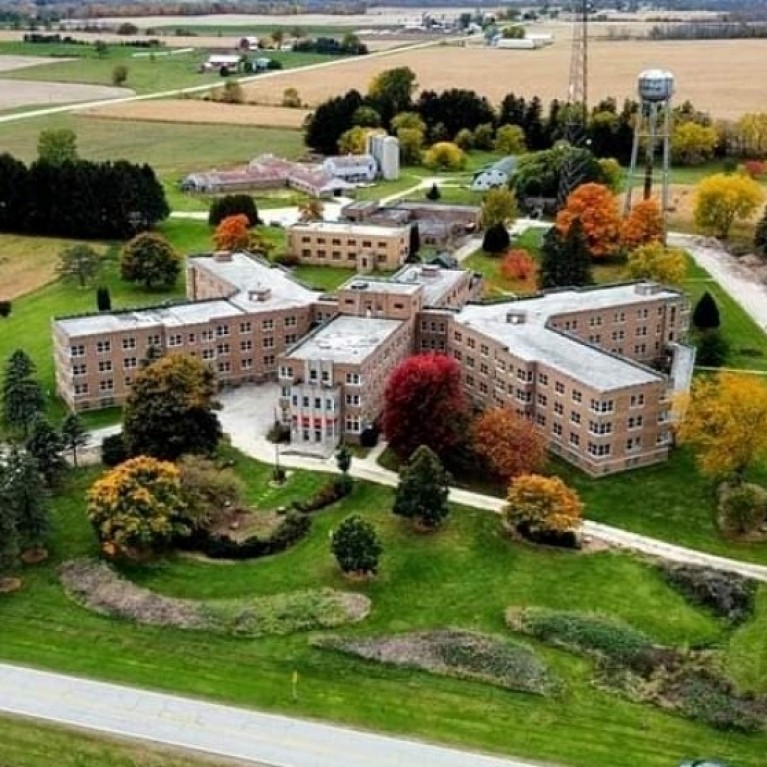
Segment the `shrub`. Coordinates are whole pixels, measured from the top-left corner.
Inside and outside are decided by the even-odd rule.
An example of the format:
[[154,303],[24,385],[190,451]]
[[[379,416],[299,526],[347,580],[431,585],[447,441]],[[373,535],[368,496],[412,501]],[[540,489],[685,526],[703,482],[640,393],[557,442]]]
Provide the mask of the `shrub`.
[[253,197],[247,194],[232,194],[214,199],[209,210],[208,222],[210,226],[218,226],[224,219],[234,215],[246,215],[249,227],[258,226],[261,222],[258,215],[257,208]]
[[122,64],[118,64],[113,68],[111,77],[113,85],[118,86],[122,86],[126,81],[128,77],[128,67]]
[[507,279],[525,281],[534,273],[534,263],[528,252],[523,249],[515,249],[510,251],[504,256],[500,269],[502,275]]
[[291,268],[296,266],[300,263],[300,259],[297,255],[286,253],[275,256],[274,261],[279,264],[286,267]]
[[290,443],[290,426],[277,421],[276,420],[266,435],[268,441],[277,444]]
[[496,255],[504,252],[510,247],[510,237],[505,225],[501,223],[497,223],[492,225],[486,230],[483,238],[482,249],[487,253]]
[[543,542],[547,540],[556,541],[562,536],[568,534],[575,534],[580,525],[583,506],[576,492],[570,488],[558,477],[546,477],[535,474],[524,474],[514,478],[508,487],[507,504],[503,511],[505,523],[530,539]]
[[764,522],[767,515],[767,491],[758,485],[747,483],[733,485],[724,484],[719,490],[719,508],[722,524],[727,532],[737,535],[745,535],[756,531]]
[[726,362],[729,352],[729,345],[725,338],[718,330],[713,329],[697,334],[696,345],[696,364],[707,367],[720,367]]
[[101,459],[103,464],[108,467],[114,467],[128,459],[129,455],[123,434],[119,433],[105,437],[102,441],[101,448]]
[[353,485],[349,482],[344,481],[342,477],[337,477],[325,484],[312,496],[307,500],[302,502],[298,501],[293,502],[293,508],[300,512],[307,513],[319,510],[335,503],[350,493]]
[[360,446],[364,448],[372,448],[376,447],[379,438],[380,430],[376,424],[365,428],[360,434]]
[[312,642],[315,646],[340,652],[380,663],[421,670],[440,675],[483,682],[506,689],[542,695],[551,694],[557,690],[558,685],[546,666],[531,649],[490,636],[462,630],[443,629],[361,638],[337,637],[320,638]]
[[752,615],[754,609],[756,590],[756,582],[741,575],[693,565],[665,564],[662,569],[664,576],[668,583],[677,590],[690,602],[710,609],[718,616],[734,624],[742,622]]
[[364,575],[377,573],[382,547],[374,526],[356,514],[343,520],[336,530],[332,531],[330,548],[341,569],[345,573],[354,573]]
[[12,304],[10,300],[0,300],[0,317],[6,318],[11,314]]
[[432,201],[438,201],[441,197],[441,193],[438,186],[436,182],[434,182],[429,190],[426,194],[426,198]]

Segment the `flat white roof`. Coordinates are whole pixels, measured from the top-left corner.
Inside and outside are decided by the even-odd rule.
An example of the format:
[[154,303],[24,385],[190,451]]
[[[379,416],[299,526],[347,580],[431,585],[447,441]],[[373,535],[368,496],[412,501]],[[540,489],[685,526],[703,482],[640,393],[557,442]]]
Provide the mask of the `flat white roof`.
[[328,234],[341,233],[349,235],[368,236],[382,236],[386,237],[401,236],[409,231],[410,226],[393,226],[369,224],[360,224],[348,222],[314,221],[316,222],[297,223],[290,227],[290,230],[309,232],[327,233]]
[[381,344],[403,325],[403,321],[362,317],[338,316],[299,343],[287,356],[288,359],[303,360],[322,360],[344,364],[361,363]]
[[403,295],[412,295],[418,293],[420,289],[420,284],[415,282],[410,283],[404,282],[396,282],[392,279],[384,279],[368,278],[362,275],[357,275],[342,284],[338,290],[360,294],[376,292]]
[[[592,289],[561,291],[534,298],[493,305],[468,305],[455,314],[455,321],[463,326],[476,330],[505,345],[511,354],[529,362],[538,361],[580,381],[598,391],[608,391],[663,380],[662,375],[628,359],[619,357],[549,327],[548,322],[557,315],[578,311],[598,310],[642,304],[657,298],[681,297],[679,292],[663,289],[651,294],[640,294],[635,284]],[[509,312],[524,314],[524,322],[513,323],[508,320]]]
[[412,264],[404,266],[391,278],[398,283],[412,285],[422,285],[424,290],[424,306],[438,306],[445,298],[446,294],[459,285],[468,273],[464,270],[458,269],[453,270],[441,268],[435,265]]

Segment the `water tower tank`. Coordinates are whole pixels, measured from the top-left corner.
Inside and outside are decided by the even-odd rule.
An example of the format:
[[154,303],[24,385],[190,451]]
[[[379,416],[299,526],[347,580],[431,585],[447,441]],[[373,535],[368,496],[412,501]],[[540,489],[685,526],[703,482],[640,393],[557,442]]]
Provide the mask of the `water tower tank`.
[[674,77],[672,73],[662,70],[647,70],[640,73],[638,80],[638,93],[641,100],[652,102],[661,102],[670,99],[674,92]]

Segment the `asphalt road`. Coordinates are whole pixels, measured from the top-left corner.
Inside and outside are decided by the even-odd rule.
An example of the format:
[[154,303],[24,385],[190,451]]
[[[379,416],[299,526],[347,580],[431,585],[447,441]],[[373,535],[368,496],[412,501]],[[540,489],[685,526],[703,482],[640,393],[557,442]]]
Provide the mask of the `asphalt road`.
[[270,767],[542,767],[529,762],[503,759],[294,718],[259,713],[254,711],[14,666],[0,663],[0,711],[96,731],[110,735],[147,741]]

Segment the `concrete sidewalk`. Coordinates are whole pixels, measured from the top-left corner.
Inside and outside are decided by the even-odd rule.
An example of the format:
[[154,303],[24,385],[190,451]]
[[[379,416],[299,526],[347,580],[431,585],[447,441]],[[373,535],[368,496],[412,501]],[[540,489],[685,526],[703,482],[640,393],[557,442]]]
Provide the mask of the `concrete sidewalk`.
[[97,731],[109,735],[142,740],[272,767],[468,767],[534,767],[533,763],[499,758],[299,719],[268,714],[186,698],[9,665],[0,663],[0,711]]

